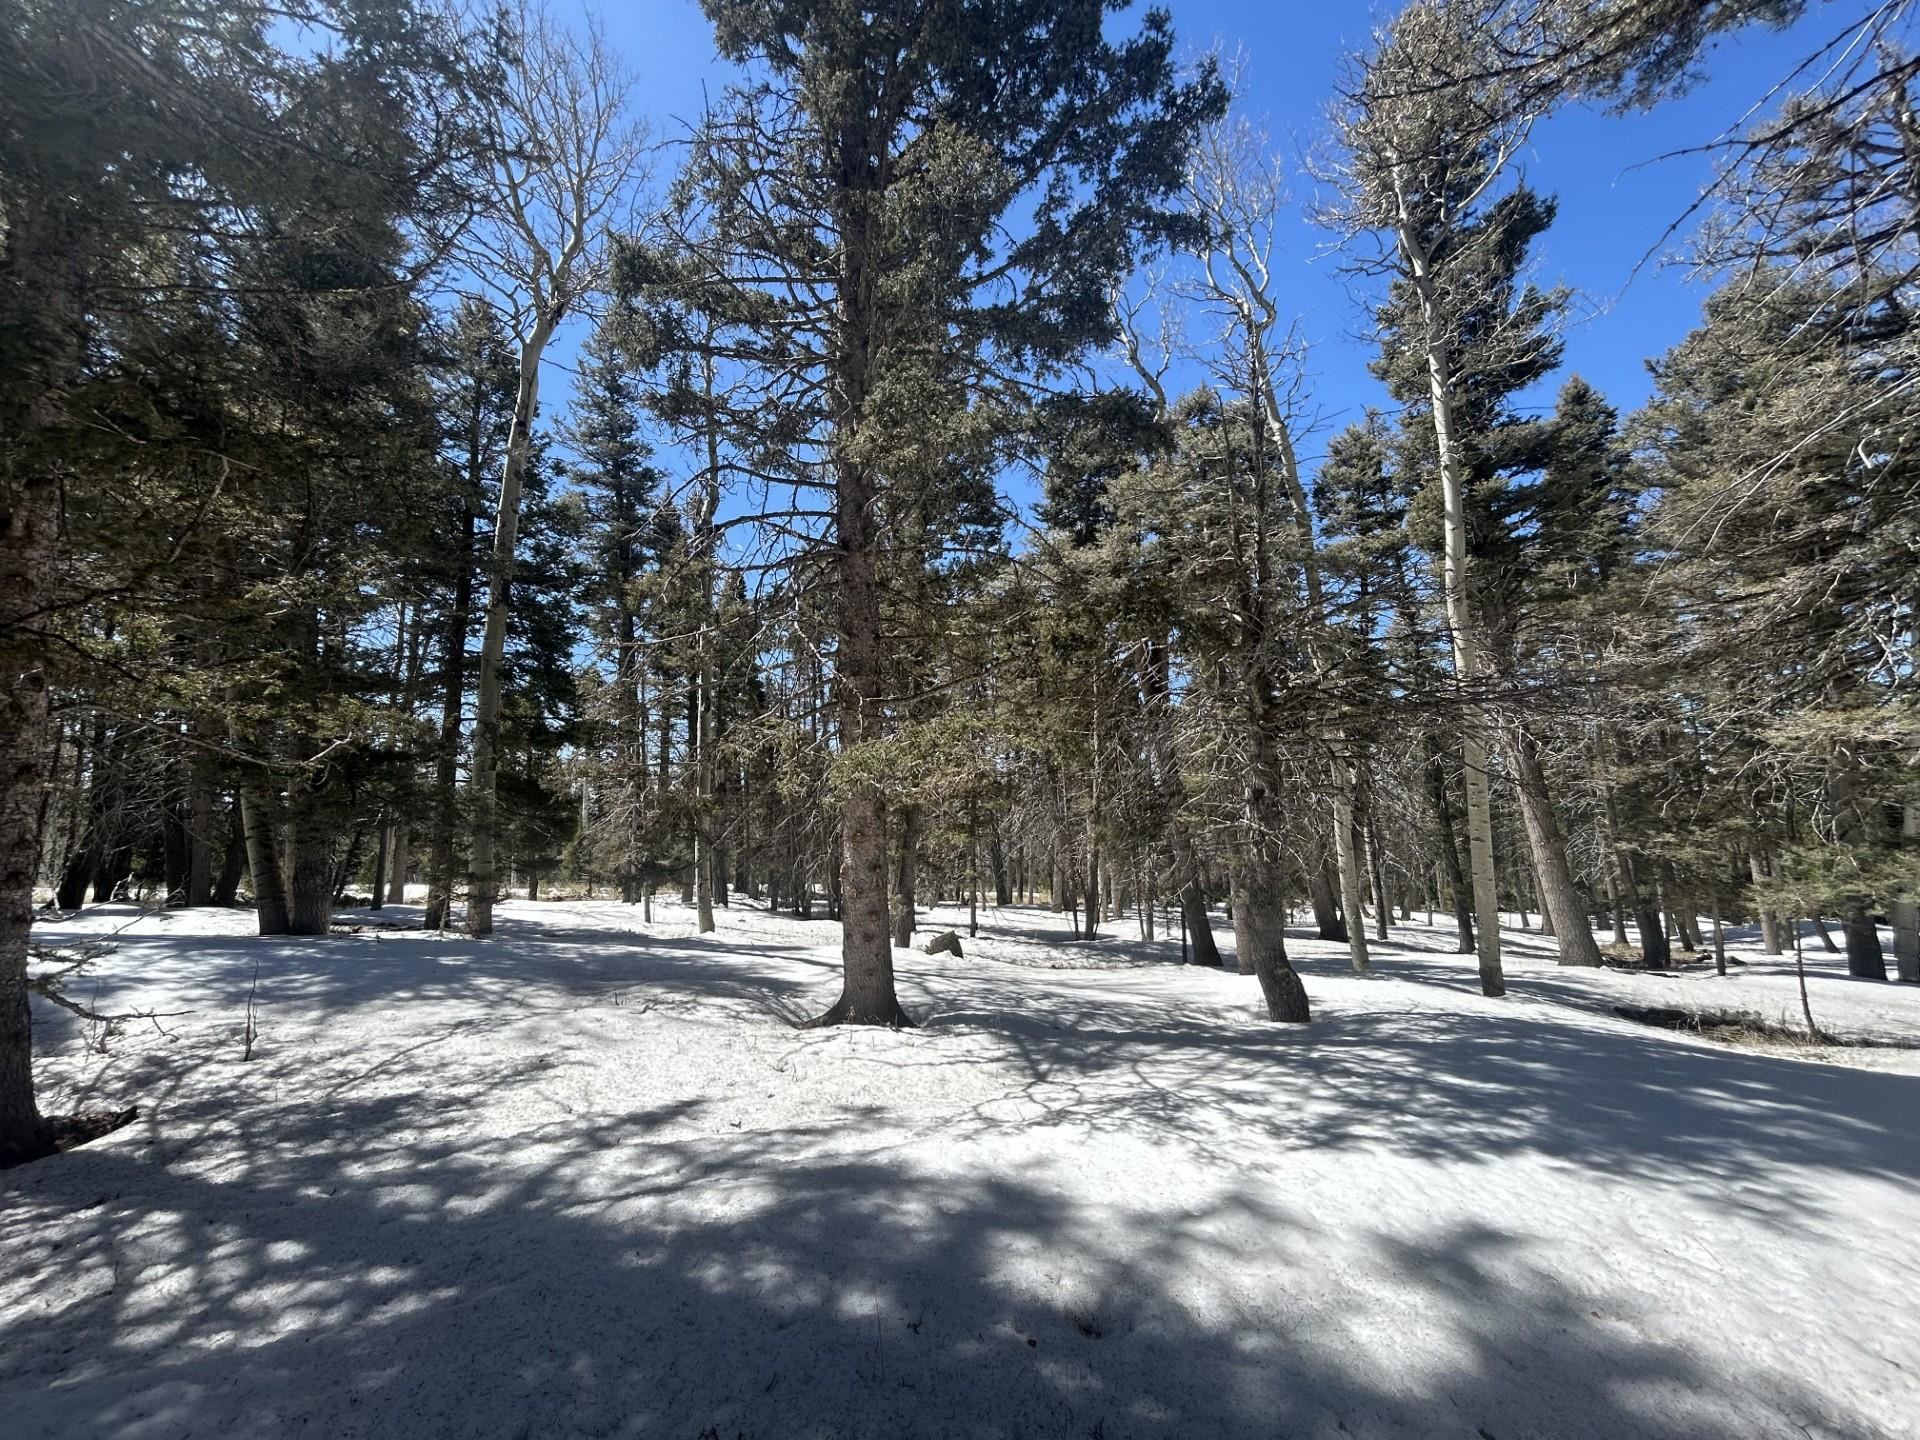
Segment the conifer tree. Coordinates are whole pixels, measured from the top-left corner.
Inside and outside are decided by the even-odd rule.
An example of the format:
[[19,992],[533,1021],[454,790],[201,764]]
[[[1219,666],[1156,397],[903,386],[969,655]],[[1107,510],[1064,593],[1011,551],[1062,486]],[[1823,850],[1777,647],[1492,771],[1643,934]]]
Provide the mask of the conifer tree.
[[[231,502],[225,487],[237,468],[224,448],[263,434],[281,462],[369,396],[363,370],[336,380],[312,368],[321,350],[345,345],[357,318],[394,314],[391,301],[353,295],[362,286],[406,296],[400,233],[430,250],[444,240],[438,191],[459,143],[442,123],[456,66],[434,28],[398,0],[302,0],[274,6],[17,0],[0,29],[0,66],[12,117],[0,130],[0,204],[7,217],[0,281],[7,380],[0,475],[2,547],[0,750],[8,756],[0,815],[0,1154],[31,1153],[47,1141],[31,1092],[25,973],[26,931],[37,864],[50,668],[88,650],[55,644],[56,630],[101,593],[73,580],[92,571],[113,571],[120,604],[179,566],[182,534],[94,528],[94,496],[129,479],[173,489],[184,526],[199,525]],[[276,48],[275,41],[302,28],[353,42]],[[295,391],[276,405],[267,383],[285,363]],[[340,478],[357,438],[336,436]],[[104,627],[75,620],[76,640]],[[406,336],[374,321],[379,339]]]
[[886,551],[902,537],[887,530],[891,476],[937,469],[941,426],[924,427],[924,415],[964,415],[966,385],[1057,366],[1112,334],[1105,297],[1143,243],[1179,230],[1165,203],[1177,187],[1190,130],[1220,103],[1211,76],[1180,86],[1171,74],[1171,31],[1164,13],[1149,10],[1132,37],[1105,39],[1101,2],[852,5],[845,0],[798,0],[773,6],[739,0],[705,0],[722,56],[753,68],[702,128],[688,177],[734,254],[753,260],[755,279],[702,290],[699,257],[637,267],[635,289],[674,289],[724,327],[734,362],[787,378],[768,419],[805,448],[808,492],[822,497],[838,615],[833,676],[838,724],[844,991],[821,1022],[903,1023],[894,989],[887,902],[886,795],[867,762],[888,729],[889,649],[883,626]]

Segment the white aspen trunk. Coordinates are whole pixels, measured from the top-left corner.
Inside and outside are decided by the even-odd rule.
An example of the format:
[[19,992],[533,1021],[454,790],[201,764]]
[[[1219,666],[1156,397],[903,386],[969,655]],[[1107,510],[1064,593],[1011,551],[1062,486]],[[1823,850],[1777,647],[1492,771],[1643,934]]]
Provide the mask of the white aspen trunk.
[[484,634],[478,664],[472,770],[469,786],[472,831],[466,929],[478,938],[492,934],[494,893],[496,885],[497,765],[501,702],[500,685],[523,480],[530,449],[530,431],[537,406],[540,362],[553,330],[553,316],[541,316],[521,346],[515,407],[508,440],[495,523]]
[[[1443,583],[1456,675],[1463,686],[1471,686],[1480,676],[1479,642],[1468,594],[1468,535],[1462,470],[1452,402],[1449,348],[1440,333],[1440,318],[1426,259],[1408,225],[1402,225],[1400,243],[1411,270],[1427,331],[1426,347],[1434,428],[1442,481],[1445,534]],[[1504,995],[1492,834],[1488,752],[1483,718],[1476,705],[1463,716],[1463,763],[1469,861],[1479,970],[1483,995]]]
[[1342,904],[1346,917],[1351,963],[1354,973],[1367,974],[1371,967],[1362,908],[1360,866],[1354,843],[1353,809],[1350,798],[1354,790],[1352,774],[1344,761],[1336,761],[1337,789],[1333,805],[1336,855],[1341,885]]

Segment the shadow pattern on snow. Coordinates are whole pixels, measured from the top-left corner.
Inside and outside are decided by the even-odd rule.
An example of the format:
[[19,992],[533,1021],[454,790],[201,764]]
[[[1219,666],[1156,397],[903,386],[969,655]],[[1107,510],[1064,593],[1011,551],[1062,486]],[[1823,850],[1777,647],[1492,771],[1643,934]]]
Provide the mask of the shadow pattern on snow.
[[[324,1014],[418,997],[476,1003],[479,1012],[327,1068],[296,1052],[235,1072],[231,1095],[160,1057],[120,1061],[99,1084],[142,1088],[146,1145],[123,1138],[0,1176],[0,1239],[21,1282],[60,1300],[0,1320],[0,1408],[10,1440],[44,1436],[624,1437],[814,1440],[830,1437],[1415,1437],[1716,1440],[1813,1433],[1869,1435],[1874,1427],[1790,1375],[1701,1365],[1624,1317],[1597,1312],[1526,1235],[1491,1221],[1422,1228],[1412,1216],[1330,1233],[1281,1163],[1259,1172],[1242,1164],[1259,1134],[1293,1154],[1376,1151],[1481,1167],[1492,1190],[1511,1156],[1547,1156],[1600,1176],[1628,1170],[1784,1227],[1840,1227],[1796,1177],[1818,1169],[1911,1184],[1918,1080],[1756,1056],[1699,1052],[1665,1038],[1553,1019],[1419,1009],[1332,1016],[1307,1031],[1265,1030],[1222,1008],[1063,991],[1046,1008],[1005,969],[942,980],[935,1024],[886,1053],[891,1085],[910,1090],[917,1065],[1013,1065],[1014,1109],[994,1101],[931,1117],[911,1151],[865,1140],[879,1104],[848,1103],[762,1129],[747,1097],[680,1096],[580,1113],[538,1106],[562,1062],[526,1049],[498,1057],[463,1044],[529,1018],[486,1010],[510,987],[645,985],[707,1005],[780,1003],[831,978],[803,949],[555,932],[515,949],[443,943],[450,957],[421,977],[421,955],[289,949],[273,984]],[[1129,1136],[1220,1177],[1208,1200],[1149,1213],[1059,1180],[1079,1129]],[[196,940],[225,995],[258,946]],[[1053,1165],[1024,1164],[998,1143],[1015,1134]],[[1318,1261],[1334,1242],[1358,1258],[1337,1276]],[[836,1037],[781,1037],[803,1061]],[[38,1235],[53,1220],[72,1238],[55,1250]]]
[[[916,1173],[863,1154],[804,1154],[832,1132],[697,1133],[709,1107],[687,1102],[534,1136],[475,1143],[453,1108],[424,1093],[317,1109],[295,1102],[250,1123],[238,1173],[197,1173],[191,1141],[80,1152],[21,1175],[0,1193],[83,1209],[86,1239],[55,1254],[14,1237],[23,1263],[88,1280],[59,1323],[85,1350],[51,1357],[24,1342],[44,1317],[18,1314],[4,1327],[0,1385],[12,1436],[428,1436],[1021,1437],[1534,1435],[1742,1440],[1823,1416],[1821,1403],[1783,1376],[1737,1396],[1686,1358],[1596,1314],[1510,1232],[1475,1224],[1416,1241],[1381,1233],[1366,1238],[1369,1274],[1343,1295],[1301,1295],[1279,1313],[1236,1309],[1236,1278],[1304,1268],[1323,1232],[1261,1183],[1232,1188],[1208,1212],[1129,1222],[1011,1174]],[[1379,1311],[1441,1339],[1421,1383],[1394,1382],[1377,1349]]]

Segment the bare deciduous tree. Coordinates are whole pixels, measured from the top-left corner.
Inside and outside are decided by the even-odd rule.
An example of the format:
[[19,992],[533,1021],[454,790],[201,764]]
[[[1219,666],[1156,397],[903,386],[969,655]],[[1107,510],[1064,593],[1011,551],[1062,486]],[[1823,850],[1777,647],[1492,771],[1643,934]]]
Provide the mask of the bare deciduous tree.
[[612,238],[643,175],[647,151],[642,130],[627,114],[628,81],[595,24],[581,37],[563,28],[534,0],[525,0],[503,20],[512,48],[488,118],[492,151],[483,184],[487,208],[469,243],[468,266],[483,295],[503,316],[517,344],[517,388],[495,519],[482,646],[479,658],[470,792],[472,833],[467,930],[473,935],[490,935],[496,885],[496,792],[501,676],[521,498],[545,352],[563,321],[588,312],[609,281]]

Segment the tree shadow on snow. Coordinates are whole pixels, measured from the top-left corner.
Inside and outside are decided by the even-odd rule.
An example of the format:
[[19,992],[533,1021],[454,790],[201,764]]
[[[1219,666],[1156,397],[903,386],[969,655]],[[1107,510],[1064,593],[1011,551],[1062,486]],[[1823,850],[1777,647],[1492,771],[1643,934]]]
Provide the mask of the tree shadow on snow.
[[1843,1234],[1845,1217],[1826,1216],[1807,1181],[1834,1172],[1910,1185],[1920,1180],[1914,1116],[1920,1113],[1920,1077],[1692,1045],[1621,1022],[1538,1008],[1511,1015],[1418,1008],[1325,1014],[1309,1028],[1275,1027],[1205,1004],[1147,1006],[1088,995],[1050,996],[1040,1005],[1016,982],[984,974],[972,980],[926,1026],[937,1045],[943,1029],[986,1034],[1025,1076],[1023,1123],[1182,1138],[1218,1164],[1244,1165],[1252,1135],[1293,1151],[1375,1151],[1443,1161],[1497,1162],[1512,1155],[1542,1155],[1604,1176],[1630,1174],[1796,1230],[1826,1225]]
[[[247,1146],[203,1167],[191,1143],[107,1144],[4,1176],[9,1252],[49,1301],[0,1322],[0,1407],[10,1436],[641,1436],[811,1440],[815,1437],[1473,1436],[1730,1440],[1852,1422],[1784,1376],[1730,1380],[1594,1311],[1514,1235],[1492,1225],[1465,1225],[1423,1238],[1343,1231],[1359,1257],[1317,1294],[1247,1283],[1308,1272],[1326,1233],[1262,1182],[1234,1186],[1204,1212],[1128,1217],[1019,1174],[963,1167],[922,1170],[840,1147],[854,1118],[782,1130],[731,1132],[711,1102],[687,1101],[514,1134],[488,1134],[429,1092],[318,1106],[292,1096],[249,1117]],[[36,1238],[35,1218],[73,1210],[80,1236],[56,1250]],[[225,1124],[203,1099],[175,1113],[176,1126]],[[527,1079],[507,1078],[486,1101],[504,1105]]]

